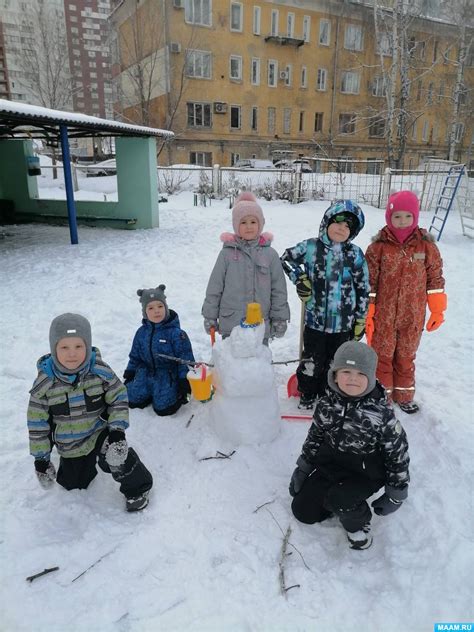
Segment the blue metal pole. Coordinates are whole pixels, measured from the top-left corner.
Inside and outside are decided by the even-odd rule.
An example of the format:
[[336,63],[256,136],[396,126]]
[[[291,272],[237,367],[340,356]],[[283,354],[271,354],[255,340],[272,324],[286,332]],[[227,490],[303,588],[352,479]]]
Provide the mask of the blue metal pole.
[[69,144],[68,139],[67,125],[60,125],[60,135],[62,155],[67,204],[69,224],[71,244],[78,244],[77,218],[75,205],[71,170]]

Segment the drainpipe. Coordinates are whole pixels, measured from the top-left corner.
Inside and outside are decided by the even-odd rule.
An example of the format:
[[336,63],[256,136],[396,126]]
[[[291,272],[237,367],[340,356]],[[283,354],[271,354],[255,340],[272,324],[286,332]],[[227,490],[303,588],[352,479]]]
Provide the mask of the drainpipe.
[[[166,2],[166,0],[162,0],[162,14],[164,27],[164,45],[165,57],[166,79],[166,90],[167,110],[168,120],[171,120],[171,91],[173,84],[171,73],[171,68],[169,48],[170,37],[169,28],[169,23]],[[169,142],[165,141],[168,158],[168,164],[172,164],[172,150]]]
[[78,244],[78,236],[76,211],[74,197],[72,178],[69,147],[67,126],[63,125],[60,125],[60,136],[62,156],[67,205],[71,244]]
[[333,132],[334,116],[336,96],[337,86],[337,79],[338,57],[338,53],[339,33],[340,19],[337,15],[336,20],[335,50],[333,61],[333,86],[331,98],[331,111],[330,118],[329,133],[331,148],[332,150],[333,142]]

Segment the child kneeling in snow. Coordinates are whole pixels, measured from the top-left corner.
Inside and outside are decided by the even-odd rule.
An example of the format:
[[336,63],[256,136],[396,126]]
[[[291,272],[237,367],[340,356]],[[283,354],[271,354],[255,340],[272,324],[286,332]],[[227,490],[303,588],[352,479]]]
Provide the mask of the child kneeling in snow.
[[143,324],[136,332],[129,356],[129,362],[123,376],[127,389],[130,408],[144,408],[151,403],[156,414],[160,416],[173,415],[182,405],[187,403],[190,386],[186,377],[188,369],[187,364],[178,362],[162,356],[171,356],[186,361],[194,361],[192,347],[186,332],[181,329],[178,314],[173,310],[169,310],[164,292],[165,284],[153,289],[141,289],[137,291],[142,306]]
[[291,479],[289,490],[293,497],[292,510],[297,519],[308,524],[323,521],[334,513],[346,531],[352,549],[367,549],[372,542],[370,524],[372,515],[366,499],[385,485],[384,494],[372,502],[376,515],[387,515],[397,510],[408,495],[409,467],[408,443],[404,429],[396,418],[383,389],[375,377],[377,357],[373,350],[362,342],[350,341],[339,346],[328,374],[328,388],[324,397],[320,398],[316,406],[311,427]]
[[220,236],[224,246],[219,254],[210,277],[202,310],[205,331],[209,334],[213,328],[224,337],[228,337],[235,326],[239,325],[245,316],[248,303],[260,303],[265,324],[264,344],[268,342],[269,337],[283,337],[286,331],[290,314],[287,298],[286,282],[277,252],[270,246],[273,236],[269,233],[261,234],[265,221],[262,210],[255,197],[251,192],[243,192],[236,200],[232,212],[234,234],[224,233]]
[[[31,391],[28,412],[28,425],[31,456],[35,458],[35,470],[41,486],[47,490],[55,481],[66,489],[86,489],[97,473],[96,464],[120,483],[120,491],[126,497],[126,511],[139,511],[148,505],[148,495],[153,483],[152,476],[133,449],[128,447],[124,432],[128,425],[128,407],[126,389],[114,372],[101,358],[99,350],[91,345],[91,330],[89,321],[81,315],[66,313],[55,318],[51,323],[49,335],[51,353],[40,358],[37,364],[38,374]],[[50,457],[54,444],[60,456],[60,464],[57,474]]]

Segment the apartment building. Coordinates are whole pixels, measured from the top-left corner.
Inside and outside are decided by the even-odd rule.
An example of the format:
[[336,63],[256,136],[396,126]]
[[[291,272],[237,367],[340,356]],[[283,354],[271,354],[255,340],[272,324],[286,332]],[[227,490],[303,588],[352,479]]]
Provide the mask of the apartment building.
[[0,18],[0,99],[9,99],[10,97],[9,85],[8,76],[8,69],[5,51],[5,48],[3,32],[3,24]]
[[[173,129],[176,135],[172,145],[160,154],[160,162],[233,165],[238,158],[275,158],[279,152],[291,151],[294,155],[370,159],[387,159],[386,127],[390,119],[386,96],[392,58],[391,33],[375,27],[373,9],[361,3],[338,0],[167,0],[159,1],[114,0],[110,19],[114,34],[114,80],[117,93],[116,112],[126,120]],[[416,167],[425,156],[447,157],[449,135],[453,127],[454,89],[459,83],[459,26],[437,16],[411,19],[408,38],[409,61],[403,86],[397,78],[395,97],[404,89],[402,129],[392,133],[396,143],[402,135],[405,140],[403,167]],[[464,61],[463,80],[455,121],[456,160],[469,160],[473,128],[471,88],[474,82],[473,54]],[[395,129],[399,115],[396,110],[391,129]]]

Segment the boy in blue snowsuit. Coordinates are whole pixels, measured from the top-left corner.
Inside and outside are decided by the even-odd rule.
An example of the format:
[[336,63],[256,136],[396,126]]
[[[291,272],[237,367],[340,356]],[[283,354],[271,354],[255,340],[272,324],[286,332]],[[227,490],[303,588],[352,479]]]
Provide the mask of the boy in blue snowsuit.
[[307,239],[286,250],[281,258],[285,272],[296,287],[297,292],[305,307],[305,324],[303,334],[303,360],[297,369],[298,389],[301,394],[299,408],[312,409],[317,398],[323,396],[327,385],[327,373],[331,361],[340,345],[351,339],[359,340],[364,336],[369,289],[367,264],[362,250],[351,242],[363,228],[365,221],[361,208],[350,200],[340,200],[333,203],[326,211],[321,222],[318,238]]
[[168,309],[165,293],[165,284],[153,289],[141,289],[137,291],[142,306],[143,324],[136,332],[129,357],[129,362],[123,377],[127,389],[130,408],[144,408],[151,403],[156,414],[160,416],[173,415],[183,404],[187,403],[190,386],[186,378],[188,367],[184,364],[165,358],[161,354],[193,362],[194,358],[190,341],[185,331],[180,328],[179,318],[176,312]]

